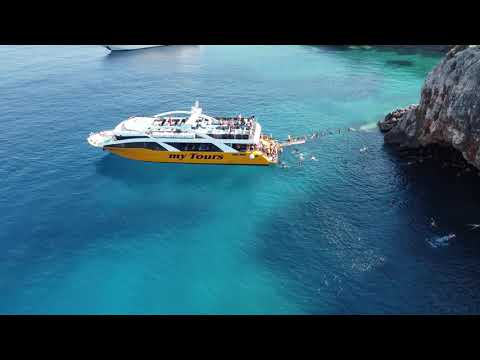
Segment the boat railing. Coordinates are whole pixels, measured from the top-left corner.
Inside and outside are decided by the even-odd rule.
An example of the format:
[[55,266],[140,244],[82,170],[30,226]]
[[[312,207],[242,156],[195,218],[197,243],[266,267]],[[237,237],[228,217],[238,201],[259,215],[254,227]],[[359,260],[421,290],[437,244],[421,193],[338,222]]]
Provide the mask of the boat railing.
[[189,139],[194,139],[196,135],[195,133],[175,132],[165,132],[153,131],[149,133],[150,136],[156,138],[170,138]]
[[210,129],[210,131],[208,132],[215,134],[233,134],[246,135],[251,134],[252,131],[247,129]]

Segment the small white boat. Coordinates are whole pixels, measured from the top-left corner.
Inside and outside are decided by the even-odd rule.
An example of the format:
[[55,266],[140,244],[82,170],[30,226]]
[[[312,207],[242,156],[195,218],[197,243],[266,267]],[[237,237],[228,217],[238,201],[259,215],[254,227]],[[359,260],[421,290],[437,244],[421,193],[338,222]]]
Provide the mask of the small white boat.
[[118,51],[135,50],[149,48],[162,46],[166,46],[164,45],[101,45],[111,51]]

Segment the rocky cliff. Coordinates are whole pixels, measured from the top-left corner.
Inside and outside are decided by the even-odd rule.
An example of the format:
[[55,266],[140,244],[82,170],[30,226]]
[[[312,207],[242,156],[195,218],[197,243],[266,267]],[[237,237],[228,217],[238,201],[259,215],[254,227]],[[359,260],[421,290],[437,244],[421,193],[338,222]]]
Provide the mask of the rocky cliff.
[[385,133],[385,142],[405,148],[423,148],[434,144],[453,148],[459,151],[467,162],[480,169],[480,47],[476,45],[459,45],[452,48],[443,60],[428,76],[421,92],[420,104],[412,105],[405,109],[399,109],[387,115],[385,119],[379,123],[380,130]]

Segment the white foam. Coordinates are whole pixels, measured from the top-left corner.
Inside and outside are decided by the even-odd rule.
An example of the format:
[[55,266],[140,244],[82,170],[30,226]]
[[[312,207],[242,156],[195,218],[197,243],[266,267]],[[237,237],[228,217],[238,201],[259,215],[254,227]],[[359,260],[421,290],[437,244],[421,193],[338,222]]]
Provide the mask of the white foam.
[[376,129],[377,127],[377,123],[375,122],[371,122],[373,123],[370,123],[360,126],[359,130],[362,131],[371,131]]

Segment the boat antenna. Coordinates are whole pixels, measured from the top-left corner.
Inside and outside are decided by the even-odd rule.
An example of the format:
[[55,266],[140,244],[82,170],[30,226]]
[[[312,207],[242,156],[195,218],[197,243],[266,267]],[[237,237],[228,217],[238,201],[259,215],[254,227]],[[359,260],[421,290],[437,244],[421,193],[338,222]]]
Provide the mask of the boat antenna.
[[200,118],[202,114],[202,110],[199,106],[199,101],[197,100],[191,110],[191,114],[189,118],[186,122],[186,124],[193,124]]

